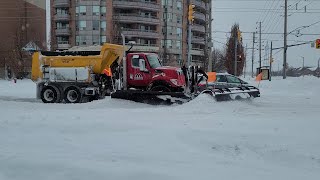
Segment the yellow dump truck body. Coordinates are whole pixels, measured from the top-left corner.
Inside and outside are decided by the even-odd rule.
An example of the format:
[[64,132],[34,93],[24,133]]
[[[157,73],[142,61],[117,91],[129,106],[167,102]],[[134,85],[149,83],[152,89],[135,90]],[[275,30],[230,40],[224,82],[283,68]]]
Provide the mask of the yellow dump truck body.
[[124,47],[120,45],[110,44],[107,43],[102,46],[101,51],[99,55],[80,56],[45,56],[40,53],[42,52],[34,52],[32,59],[32,80],[37,81],[43,77],[42,67],[60,68],[69,67],[67,68],[74,67],[89,67],[93,73],[98,74],[102,74],[104,69],[108,68],[116,61],[121,61],[123,56]]

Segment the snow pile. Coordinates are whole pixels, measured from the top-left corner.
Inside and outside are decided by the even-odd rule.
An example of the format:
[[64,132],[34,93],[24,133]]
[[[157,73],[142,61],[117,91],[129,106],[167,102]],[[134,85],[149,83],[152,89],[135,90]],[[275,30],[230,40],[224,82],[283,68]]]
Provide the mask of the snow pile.
[[102,46],[98,45],[94,45],[90,46],[75,46],[67,50],[70,51],[101,51]]
[[84,104],[44,104],[35,99],[35,84],[26,80],[20,81],[16,84],[8,81],[0,81],[0,180],[45,179],[122,179],[137,179],[141,180],[160,179],[184,180],[239,179],[249,180],[264,179],[318,179],[320,175],[320,130],[319,112],[320,102],[320,80],[312,77],[282,79],[274,77],[272,82],[266,81],[261,82],[260,86],[262,97],[249,101],[223,102],[216,103],[210,96],[202,95],[189,103],[167,107],[163,106],[154,106],[109,98]]

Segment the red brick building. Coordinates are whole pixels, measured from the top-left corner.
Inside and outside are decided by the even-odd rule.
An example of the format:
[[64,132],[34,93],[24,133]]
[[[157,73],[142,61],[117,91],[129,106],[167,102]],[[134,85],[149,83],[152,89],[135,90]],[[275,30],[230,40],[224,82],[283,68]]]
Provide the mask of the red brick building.
[[9,67],[17,73],[22,72],[30,72],[31,64],[31,56],[24,52],[21,52],[21,48],[30,42],[34,42],[36,45],[42,49],[44,49],[46,45],[46,21],[45,0],[1,0],[0,5],[0,50],[0,78],[3,78],[5,75],[5,67]]

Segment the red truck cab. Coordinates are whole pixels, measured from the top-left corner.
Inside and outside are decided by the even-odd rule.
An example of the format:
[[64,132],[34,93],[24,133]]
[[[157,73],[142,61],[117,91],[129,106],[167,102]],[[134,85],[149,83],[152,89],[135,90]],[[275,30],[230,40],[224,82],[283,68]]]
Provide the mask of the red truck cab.
[[153,53],[127,53],[127,82],[129,88],[134,88],[152,91],[175,92],[180,92],[184,91],[186,84],[184,75],[181,68],[166,66],[162,66],[160,62],[157,54]]

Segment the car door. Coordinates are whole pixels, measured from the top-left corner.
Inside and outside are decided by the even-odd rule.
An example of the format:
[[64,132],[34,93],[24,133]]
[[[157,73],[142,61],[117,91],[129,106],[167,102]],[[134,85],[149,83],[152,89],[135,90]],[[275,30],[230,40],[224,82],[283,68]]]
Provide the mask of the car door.
[[[128,82],[131,86],[140,87],[146,87],[148,84],[150,80],[151,76],[151,74],[149,70],[149,67],[144,58],[145,57],[140,55],[140,56],[135,55],[131,57],[131,61],[132,62],[127,64],[129,65],[131,64],[131,70],[129,74]],[[140,70],[140,59],[143,59],[145,64],[146,69],[143,71]]]
[[227,80],[225,75],[218,75],[216,76],[216,80],[215,84],[216,88],[224,88],[228,87],[227,84]]
[[228,83],[228,87],[237,87],[241,86],[241,80],[240,79],[236,77],[231,75],[227,75],[226,78]]

